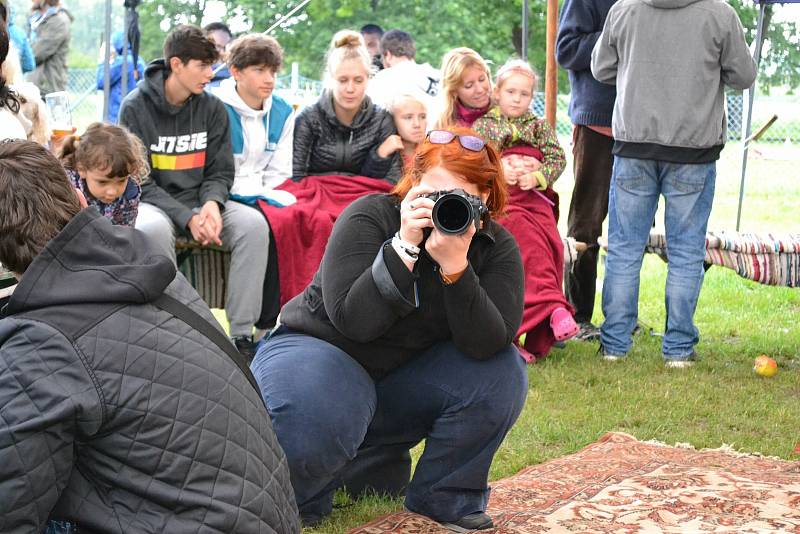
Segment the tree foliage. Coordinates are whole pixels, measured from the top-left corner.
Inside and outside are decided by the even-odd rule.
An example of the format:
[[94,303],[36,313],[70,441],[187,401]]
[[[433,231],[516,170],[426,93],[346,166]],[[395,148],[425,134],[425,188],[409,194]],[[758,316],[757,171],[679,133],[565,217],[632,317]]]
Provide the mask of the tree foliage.
[[[469,46],[498,66],[511,57],[520,54],[522,0],[493,1],[489,0],[314,0],[273,33],[286,51],[286,63],[299,62],[302,75],[318,79],[322,70],[324,54],[333,33],[344,28],[358,29],[366,23],[377,23],[385,29],[400,28],[410,33],[417,41],[418,61],[438,66],[444,53],[455,46]],[[761,82],[770,85],[784,85],[794,88],[800,85],[800,43],[795,23],[771,23],[773,9],[796,9],[790,6],[768,6],[768,20],[761,72]],[[145,0],[140,8],[142,33],[142,55],[147,59],[158,57],[166,30],[178,23],[187,22],[197,24],[201,21],[207,0]],[[300,2],[295,0],[285,3],[273,0],[222,0],[228,13],[240,15],[253,31],[263,31]],[[528,58],[537,71],[544,73],[545,60],[546,0],[530,0]],[[739,14],[747,33],[749,42],[755,39],[757,8],[748,0],[728,0]],[[559,88],[563,93],[569,90],[563,70],[559,78]]]
[[[778,6],[771,4],[765,7],[764,28],[764,43],[761,56],[759,84],[766,88],[777,86],[786,86],[793,90],[800,86],[800,38],[796,22],[773,23],[773,16],[776,9],[787,9],[800,10],[800,5],[784,5]],[[756,36],[759,7],[746,0],[729,0],[731,4],[736,10],[744,26],[748,42],[753,42]]]

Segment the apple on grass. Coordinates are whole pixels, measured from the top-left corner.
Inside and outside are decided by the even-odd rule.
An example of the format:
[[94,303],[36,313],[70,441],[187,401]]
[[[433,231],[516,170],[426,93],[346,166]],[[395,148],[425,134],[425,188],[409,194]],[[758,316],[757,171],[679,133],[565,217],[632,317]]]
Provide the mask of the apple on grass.
[[777,373],[778,367],[775,360],[763,354],[755,359],[753,370],[757,374],[764,377],[772,377]]

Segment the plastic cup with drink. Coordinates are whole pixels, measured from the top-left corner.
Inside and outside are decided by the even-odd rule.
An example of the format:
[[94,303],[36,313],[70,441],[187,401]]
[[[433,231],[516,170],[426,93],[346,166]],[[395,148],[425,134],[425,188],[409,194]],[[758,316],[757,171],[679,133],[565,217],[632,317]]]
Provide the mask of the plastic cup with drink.
[[71,118],[68,93],[65,91],[60,91],[47,94],[44,98],[48,109],[53,138],[62,138],[73,133],[72,121]]

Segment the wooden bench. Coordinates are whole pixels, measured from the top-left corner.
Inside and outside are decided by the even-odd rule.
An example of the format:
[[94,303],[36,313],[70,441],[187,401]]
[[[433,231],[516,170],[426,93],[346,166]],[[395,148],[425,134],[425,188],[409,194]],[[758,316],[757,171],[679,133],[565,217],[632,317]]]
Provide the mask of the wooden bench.
[[224,309],[227,289],[228,274],[230,269],[230,252],[225,248],[213,245],[209,246],[204,246],[194,241],[179,237],[176,241],[176,252],[178,268],[207,304],[211,308],[217,308]]

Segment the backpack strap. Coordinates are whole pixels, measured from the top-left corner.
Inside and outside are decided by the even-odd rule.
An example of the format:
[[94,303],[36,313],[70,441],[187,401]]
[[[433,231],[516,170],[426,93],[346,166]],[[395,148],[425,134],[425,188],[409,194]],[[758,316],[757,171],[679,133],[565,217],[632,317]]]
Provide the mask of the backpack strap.
[[226,336],[216,328],[207,320],[183,303],[168,295],[163,293],[151,303],[155,306],[179,319],[201,333],[227,354],[241,370],[266,407],[261,391],[245,359]]

